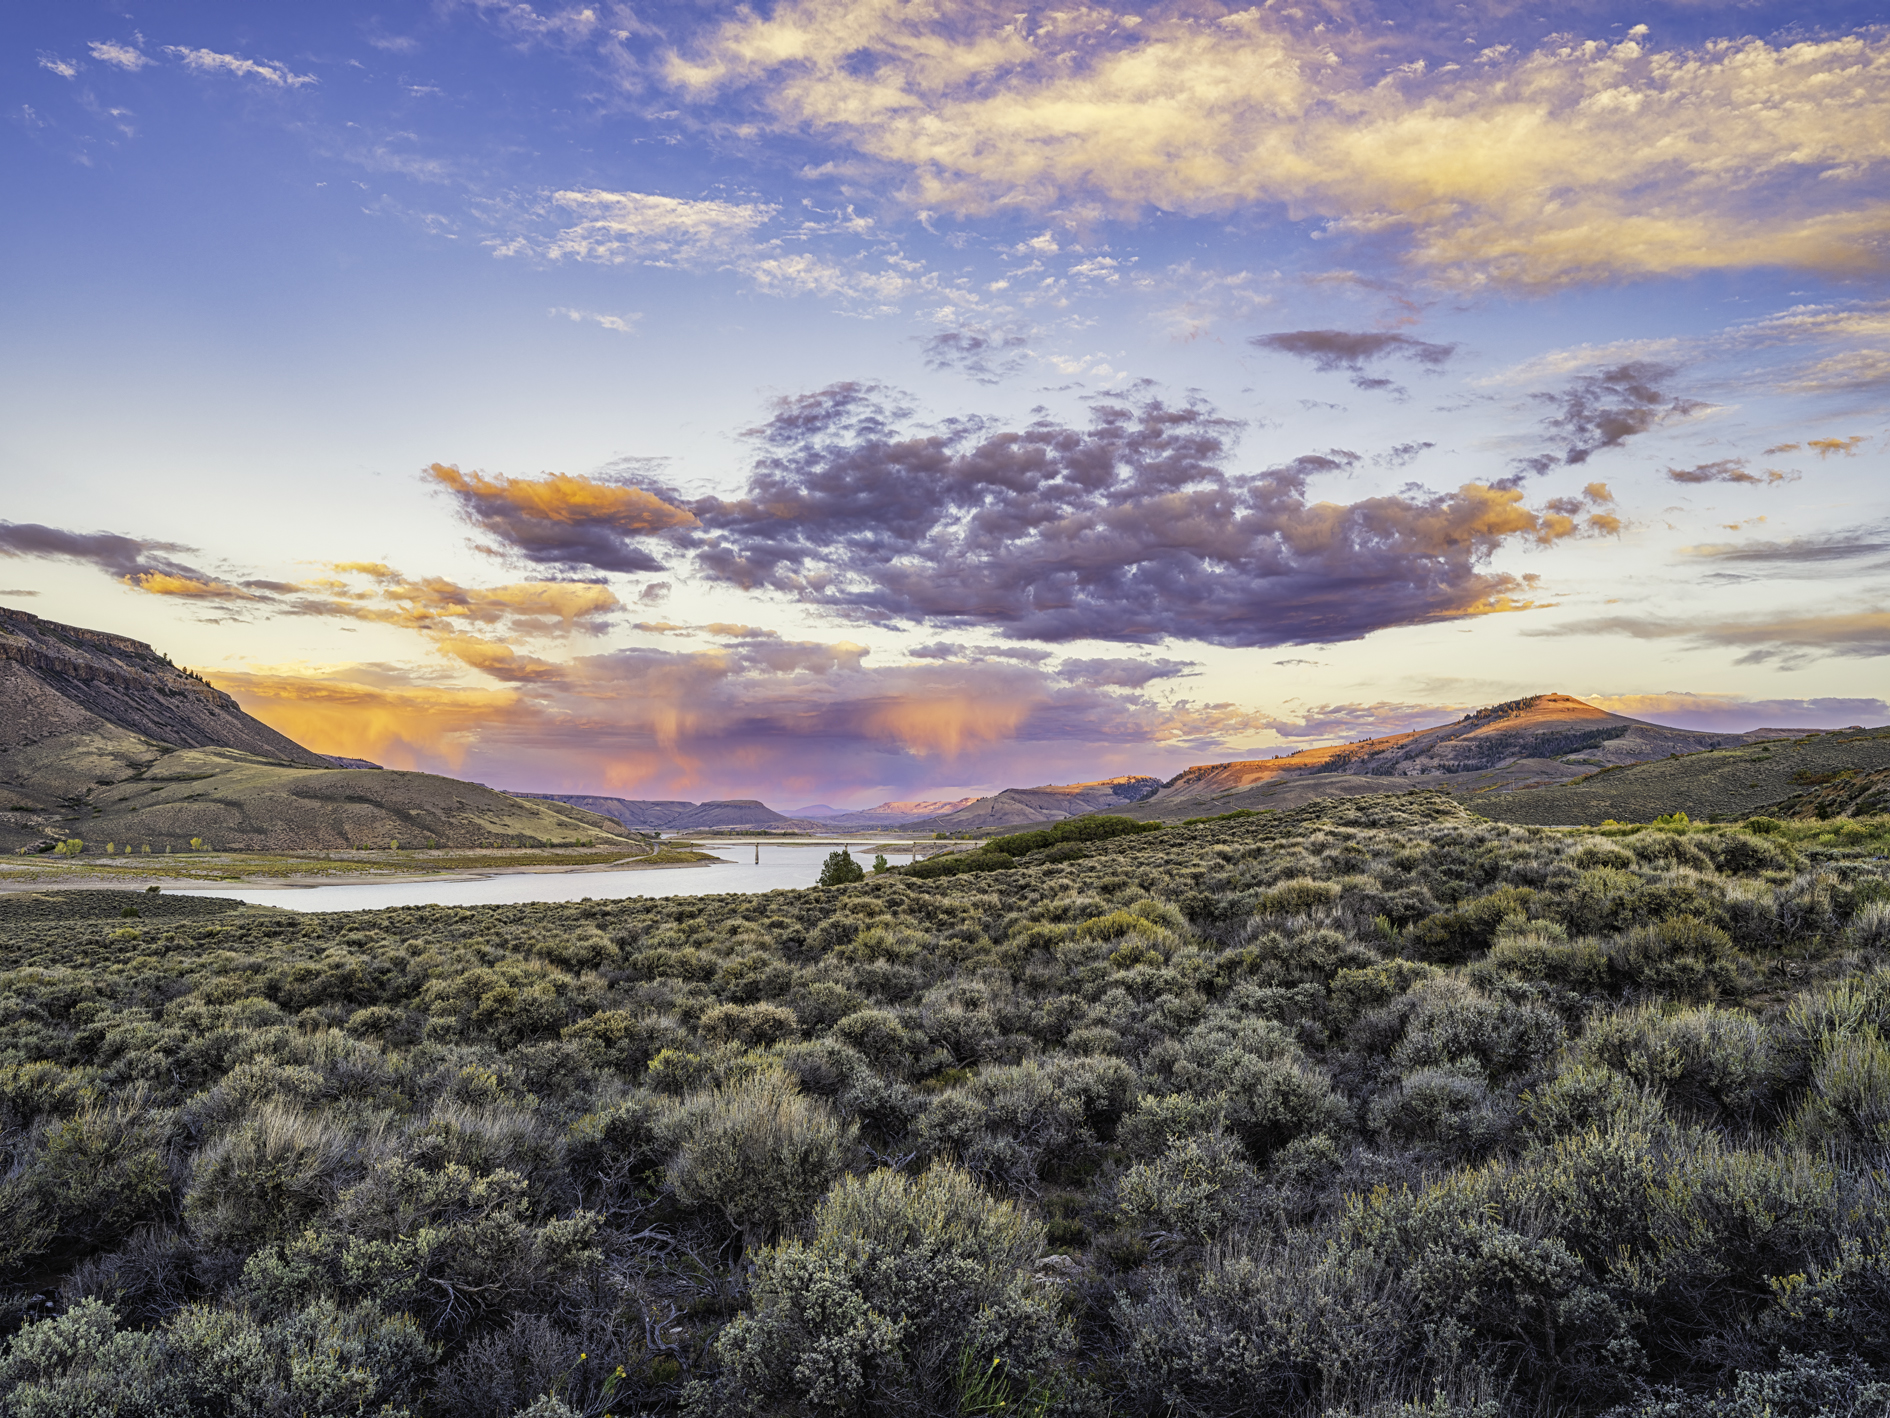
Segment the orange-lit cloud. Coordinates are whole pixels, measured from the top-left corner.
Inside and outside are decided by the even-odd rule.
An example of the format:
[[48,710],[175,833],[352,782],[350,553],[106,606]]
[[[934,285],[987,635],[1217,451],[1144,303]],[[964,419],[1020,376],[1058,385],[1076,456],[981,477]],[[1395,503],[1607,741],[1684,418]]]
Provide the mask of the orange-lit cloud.
[[540,564],[589,566],[612,571],[655,571],[662,566],[630,540],[695,525],[695,514],[657,494],[632,485],[552,472],[533,479],[460,472],[456,466],[434,463],[427,476],[450,493],[466,517],[513,552]]
[[819,132],[905,173],[908,201],[965,215],[1006,209],[1132,215],[1153,208],[1206,214],[1275,203],[1353,231],[1401,233],[1414,260],[1461,281],[1527,285],[1768,265],[1848,272],[1880,268],[1884,206],[1870,185],[1819,179],[1860,169],[1890,154],[1890,39],[1873,33],[1774,45],[1751,39],[1662,48],[1640,25],[1617,43],[1552,38],[1526,54],[1497,47],[1434,69],[1422,58],[1386,73],[1382,35],[1351,37],[1328,13],[1260,8],[1231,13],[1176,9],[1140,16],[1080,3],[1026,26],[993,0],[944,7],[869,0],[790,0],[765,11],[744,11],[668,65],[670,82],[691,96],[745,89],[776,128]]
[[1820,455],[1821,459],[1838,455],[1851,456],[1863,442],[1868,441],[1868,435],[1843,438],[1835,437],[1808,440],[1806,446]]
[[368,759],[390,767],[458,770],[480,739],[529,726],[542,716],[538,707],[511,690],[485,690],[363,682],[346,669],[336,672],[218,672],[217,681],[247,712],[316,752]]
[[150,594],[209,600],[256,600],[254,594],[223,581],[203,577],[155,570],[127,574],[120,578],[123,583]]
[[605,614],[623,607],[610,587],[592,582],[543,581],[484,587],[466,586],[446,577],[409,578],[382,563],[332,563],[331,570],[367,579],[365,585],[337,577],[317,577],[281,589],[288,593],[273,600],[274,609],[289,614],[350,619],[390,625],[436,636],[463,636],[471,627],[498,628],[515,637],[559,635],[582,629],[595,629]]

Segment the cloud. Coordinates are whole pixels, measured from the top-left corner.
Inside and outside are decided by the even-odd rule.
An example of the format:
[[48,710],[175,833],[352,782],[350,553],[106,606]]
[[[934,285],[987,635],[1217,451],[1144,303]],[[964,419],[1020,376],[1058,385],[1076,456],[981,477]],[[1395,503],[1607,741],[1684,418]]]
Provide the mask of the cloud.
[[1165,659],[1141,660],[1126,658],[1066,658],[1058,664],[1056,671],[1059,676],[1073,683],[1131,689],[1138,689],[1156,680],[1186,675],[1198,662]]
[[694,524],[696,515],[658,494],[619,482],[553,472],[534,478],[492,477],[478,471],[462,473],[458,466],[434,463],[426,474],[452,496],[462,514],[482,531],[530,562],[547,565],[582,566],[617,572],[659,572],[663,565],[631,540]]
[[1625,363],[1577,378],[1559,390],[1535,395],[1535,400],[1556,406],[1556,411],[1543,424],[1564,445],[1559,453],[1546,453],[1521,461],[1521,466],[1538,474],[1556,465],[1578,465],[1586,462],[1594,453],[1623,445],[1628,439],[1675,420],[1694,416],[1712,407],[1703,401],[1677,396],[1660,387],[1677,372],[1673,366],[1640,361]]
[[1720,483],[1758,485],[1766,481],[1784,481],[1786,474],[1774,473],[1763,478],[1746,471],[1746,460],[1734,458],[1701,464],[1689,469],[1668,468],[1665,475],[1672,481],[1685,484]]
[[755,436],[760,452],[744,497],[691,502],[701,527],[691,530],[697,571],[747,590],[771,590],[865,619],[994,628],[1011,638],[1056,642],[1088,638],[1148,644],[1176,636],[1227,645],[1279,645],[1349,640],[1394,625],[1517,609],[1527,580],[1487,569],[1488,559],[1505,546],[1553,544],[1582,530],[1574,517],[1528,509],[1519,491],[1469,484],[1448,493],[1407,493],[1343,504],[1310,500],[1311,481],[1349,467],[1354,454],[1314,454],[1250,475],[1225,471],[1237,425],[1198,403],[1175,408],[1148,394],[1095,407],[1089,428],[1071,428],[1047,417],[1016,431],[966,419],[934,430],[908,429],[878,388],[848,383],[782,402]]
[[967,645],[951,642],[935,642],[906,651],[910,658],[924,660],[955,660],[973,662],[996,659],[1036,664],[1053,657],[1053,652],[1024,646]]
[[1843,438],[1827,438],[1807,440],[1806,448],[1818,452],[1821,459],[1838,455],[1851,456],[1862,443],[1868,440],[1868,435]]
[[444,577],[409,578],[379,563],[335,563],[331,570],[367,579],[365,587],[341,578],[318,578],[294,585],[295,596],[276,601],[272,608],[286,614],[353,619],[395,626],[434,636],[456,636],[473,627],[501,628],[513,637],[537,637],[600,629],[602,616],[623,606],[609,586],[590,582],[543,581],[471,588]]
[[112,41],[95,41],[88,44],[89,51],[95,59],[130,72],[135,72],[156,62],[135,47]]
[[1715,621],[1623,616],[1591,619],[1524,633],[1559,635],[1624,635],[1643,640],[1683,640],[1698,648],[1728,648],[1742,651],[1734,663],[1753,664],[1781,660],[1786,668],[1822,656],[1869,658],[1890,654],[1890,612],[1864,608],[1853,612],[1815,612],[1723,619]]
[[201,599],[255,600],[254,595],[222,579],[175,560],[168,554],[194,550],[176,543],[133,538],[111,533],[76,533],[39,524],[0,522],[0,556],[52,558],[91,565],[125,584],[151,593]]
[[1814,362],[1787,376],[1780,387],[1786,392],[1817,395],[1878,388],[1890,383],[1890,352],[1878,349],[1861,349],[1843,352]]
[[926,368],[936,371],[957,371],[981,384],[994,385],[1020,372],[1027,361],[1027,335],[1018,331],[994,330],[975,326],[938,333],[924,342],[923,351]]
[[1402,334],[1377,332],[1351,332],[1330,329],[1292,331],[1252,337],[1249,342],[1256,347],[1310,360],[1319,371],[1328,372],[1342,369],[1357,372],[1369,363],[1388,358],[1402,358],[1433,368],[1441,367],[1455,354],[1458,345],[1433,343]]
[[38,58],[39,66],[69,80],[75,78],[80,67],[71,61],[64,60],[56,56],[42,53]]
[[1728,563],[1773,563],[1796,566],[1817,562],[1839,561],[1890,552],[1890,529],[1880,527],[1869,531],[1833,533],[1781,542],[1767,541],[1699,545],[1682,548],[1682,555]]
[[633,312],[627,315],[616,315],[593,312],[564,307],[553,307],[547,313],[556,316],[564,316],[574,322],[590,322],[612,331],[628,334],[635,333],[637,324],[643,317],[641,312]]
[[739,91],[759,126],[835,140],[904,179],[904,198],[915,207],[964,215],[1006,210],[1131,216],[1155,209],[1207,215],[1277,205],[1335,231],[1398,239],[1413,263],[1459,283],[1527,286],[1777,265],[1843,274],[1881,269],[1882,205],[1874,184],[1825,180],[1881,161],[1890,148],[1890,38],[1873,30],[1810,40],[1715,39],[1660,48],[1641,31],[1612,42],[1552,34],[1532,50],[1496,46],[1444,65],[1418,44],[1387,74],[1387,31],[1337,23],[1325,9],[1187,10],[1137,14],[1081,3],[1026,25],[994,0],[943,7],[890,6],[876,0],[791,0],[764,10],[743,10],[667,63],[669,83],[695,100]]
[[1890,723],[1890,703],[1873,698],[1753,699],[1734,694],[1669,692],[1656,694],[1582,695],[1584,701],[1606,711],[1674,727],[1723,732],[1743,732],[1766,727],[1828,729]]
[[596,263],[697,264],[726,260],[732,253],[749,249],[754,233],[780,210],[774,205],[674,198],[653,194],[594,190],[558,190],[551,200],[582,218],[577,224],[560,231],[539,249],[540,254],[551,260],[572,259]]
[[178,46],[165,46],[165,52],[178,58],[187,68],[200,73],[219,72],[256,79],[279,88],[292,88],[318,83],[316,76],[295,74],[285,66],[271,61],[255,61],[207,49]]
[[1379,466],[1392,467],[1406,466],[1427,451],[1436,446],[1432,441],[1412,441],[1397,444],[1384,452],[1374,455],[1372,461]]
[[920,267],[885,251],[896,263],[879,270],[866,265],[856,248],[835,259],[791,246],[818,237],[849,238],[854,249],[869,221],[853,219],[765,236],[763,231],[781,215],[778,204],[675,198],[656,194],[589,189],[556,191],[549,199],[553,205],[574,213],[580,220],[549,235],[517,234],[490,242],[496,255],[544,260],[737,272],[765,295],[831,295],[879,308],[912,292],[937,285],[912,274]]
[[535,561],[610,570],[657,570],[658,563],[635,539],[661,538],[689,558],[697,574],[750,591],[772,591],[862,620],[986,628],[1016,639],[1061,642],[1082,639],[1151,644],[1178,637],[1228,645],[1279,645],[1349,640],[1391,626],[1524,609],[1532,580],[1488,568],[1498,550],[1620,530],[1619,519],[1575,505],[1530,509],[1517,489],[1466,484],[1452,492],[1407,491],[1347,504],[1310,500],[1312,480],[1350,468],[1357,455],[1335,449],[1252,474],[1225,470],[1239,426],[1198,403],[1173,408],[1145,390],[1095,407],[1087,429],[1045,418],[1016,430],[969,418],[924,430],[879,387],[849,383],[779,401],[767,423],[751,432],[759,453],[742,497],[685,499],[665,489],[552,474],[536,480],[496,478],[435,464],[429,474],[456,497],[471,520],[503,547]]

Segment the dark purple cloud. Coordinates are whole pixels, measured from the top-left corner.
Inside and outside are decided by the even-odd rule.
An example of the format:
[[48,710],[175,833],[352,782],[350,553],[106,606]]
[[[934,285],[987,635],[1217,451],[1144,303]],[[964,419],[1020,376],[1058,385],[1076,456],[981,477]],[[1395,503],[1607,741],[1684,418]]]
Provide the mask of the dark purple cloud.
[[1356,373],[1372,362],[1388,358],[1404,358],[1435,369],[1445,365],[1455,352],[1458,345],[1427,342],[1407,335],[1379,332],[1352,332],[1328,329],[1292,331],[1252,337],[1249,342],[1256,347],[1307,359],[1321,372],[1347,370]]
[[177,543],[139,539],[106,532],[78,533],[31,523],[0,522],[0,556],[53,558],[89,564],[121,580],[140,582],[154,575],[205,587],[222,585],[218,578],[175,560],[166,553],[188,552],[194,549]]
[[1065,658],[1057,667],[1057,675],[1073,683],[1104,687],[1139,689],[1155,680],[1182,676],[1197,667],[1197,662],[1165,659],[1143,660],[1128,658]]
[[1662,386],[1676,373],[1676,367],[1648,362],[1631,362],[1577,379],[1561,390],[1535,395],[1536,400],[1555,406],[1556,412],[1543,422],[1561,448],[1559,452],[1546,452],[1520,461],[1521,469],[1539,474],[1553,467],[1584,464],[1595,452],[1620,446],[1632,437],[1647,432],[1671,419],[1685,417],[1711,407],[1707,402],[1678,396]]
[[1306,359],[1322,372],[1350,371],[1353,386],[1367,391],[1390,391],[1402,401],[1409,393],[1389,377],[1367,373],[1365,366],[1386,359],[1404,359],[1437,371],[1456,353],[1457,345],[1423,341],[1407,335],[1382,332],[1354,332],[1328,329],[1293,331],[1253,337],[1249,341],[1255,347]]
[[777,591],[867,620],[987,628],[1011,638],[1056,642],[1089,638],[1150,645],[1174,637],[1245,647],[1349,640],[1389,626],[1476,613],[1521,584],[1485,568],[1500,545],[1565,536],[1522,505],[1519,492],[1470,486],[1446,494],[1416,490],[1339,505],[1309,496],[1312,480],[1358,461],[1351,453],[1309,454],[1258,474],[1225,469],[1239,426],[1200,404],[1172,405],[1146,392],[1095,407],[1087,428],[1046,418],[1017,430],[968,419],[916,430],[873,386],[845,384],[789,400],[754,435],[760,451],[745,497],[692,501],[697,570],[744,589]]

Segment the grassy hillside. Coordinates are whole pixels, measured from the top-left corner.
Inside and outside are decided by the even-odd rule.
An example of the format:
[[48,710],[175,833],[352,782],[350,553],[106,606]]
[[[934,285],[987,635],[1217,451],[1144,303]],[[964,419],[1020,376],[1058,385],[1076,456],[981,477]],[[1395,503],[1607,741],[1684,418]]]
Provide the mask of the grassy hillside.
[[0,813],[0,832],[16,847],[47,839],[79,839],[98,852],[107,842],[139,852],[147,845],[157,854],[189,850],[193,837],[218,848],[252,851],[404,845],[468,847],[585,840],[630,845],[629,835],[615,822],[561,803],[518,799],[478,785],[430,774],[299,767],[226,749],[169,750],[156,745],[51,811]]
[[[1761,812],[1797,810],[1797,799],[1818,785],[1849,782],[1856,776],[1890,768],[1890,727],[1856,731],[1841,731],[1696,754],[1606,770],[1574,784],[1515,793],[1476,795],[1469,804],[1475,812],[1510,822],[1546,824],[1597,824],[1607,820],[1646,823],[1663,814],[1683,812],[1695,819],[1742,817]],[[1863,806],[1871,812],[1874,799]]]
[[887,873],[848,888],[680,899],[300,916],[238,909],[202,919],[12,920],[0,929],[1,1411],[26,1414],[406,1413],[474,1418],[622,1414],[1323,1414],[1410,1418],[1612,1410],[1645,1417],[1876,1412],[1890,1371],[1890,1202],[1878,1171],[1890,1160],[1890,820],[1685,831],[1555,832],[1478,820],[1438,793],[1374,797],[1082,844],[1086,856],[943,880]]

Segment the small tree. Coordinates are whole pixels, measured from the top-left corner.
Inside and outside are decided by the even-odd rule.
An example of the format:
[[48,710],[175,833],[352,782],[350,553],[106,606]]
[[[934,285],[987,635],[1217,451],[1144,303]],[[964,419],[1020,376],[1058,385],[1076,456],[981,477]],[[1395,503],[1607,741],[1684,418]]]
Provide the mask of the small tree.
[[817,885],[824,887],[843,885],[863,880],[866,874],[862,867],[851,858],[850,851],[844,847],[826,857]]
[[890,865],[884,854],[876,854],[872,867],[872,872],[877,875],[888,870]]

